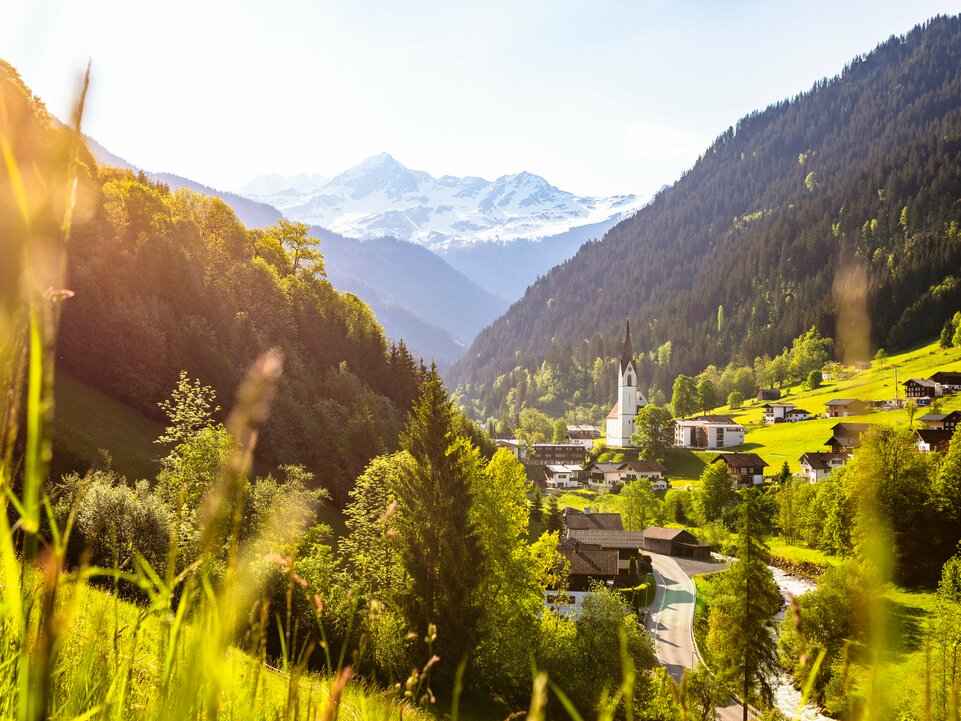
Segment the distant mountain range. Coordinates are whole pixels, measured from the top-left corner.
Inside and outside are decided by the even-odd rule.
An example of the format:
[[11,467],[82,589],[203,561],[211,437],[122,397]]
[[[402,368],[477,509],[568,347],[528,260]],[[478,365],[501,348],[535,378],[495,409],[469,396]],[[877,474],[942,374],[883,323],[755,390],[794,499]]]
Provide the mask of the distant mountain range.
[[425,172],[408,169],[387,152],[367,159],[317,188],[317,176],[260,176],[237,191],[245,197],[274,206],[290,218],[329,229],[345,236],[369,239],[388,236],[417,243],[436,251],[493,242],[504,243],[520,239],[533,240],[559,235],[574,228],[621,220],[644,205],[636,196],[580,197],[557,188],[541,177],[527,172],[501,176],[492,182],[478,177],[432,176]]
[[[413,352],[447,367],[461,356],[478,332],[499,316],[541,276],[570,257],[588,240],[601,238],[608,229],[643,206],[637,196],[583,197],[558,189],[539,176],[523,172],[489,181],[475,177],[434,177],[426,172],[411,170],[383,152],[332,178],[316,174],[258,176],[235,193],[214,189],[175,174],[144,171],[149,179],[224,199],[249,227],[269,227],[282,217],[310,224],[314,235],[322,239],[329,278],[336,288],[352,292],[372,307],[392,340],[404,339]],[[88,145],[100,163],[137,171],[142,170],[88,138]]]
[[[463,354],[466,347],[479,331],[508,308],[508,300],[485,290],[437,255],[416,244],[390,238],[358,239],[348,238],[315,225],[310,232],[320,240],[328,278],[336,289],[355,294],[370,306],[391,339],[405,341],[412,353],[437,362],[442,371]],[[283,217],[280,211],[267,204],[206,186],[174,174],[143,171],[152,181],[165,183],[173,189],[183,188],[220,198],[233,208],[242,222],[251,227],[268,227]],[[295,192],[306,192],[326,184],[328,179],[314,175],[286,176],[266,175],[250,185],[267,192],[282,195],[285,189]],[[99,163],[138,172],[142,170],[88,137],[85,141]]]

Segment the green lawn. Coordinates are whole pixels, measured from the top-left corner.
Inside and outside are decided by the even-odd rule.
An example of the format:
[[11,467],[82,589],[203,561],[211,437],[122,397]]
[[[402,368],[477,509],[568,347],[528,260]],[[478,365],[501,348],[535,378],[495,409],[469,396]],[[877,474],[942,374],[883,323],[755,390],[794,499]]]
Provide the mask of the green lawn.
[[[829,382],[814,390],[803,390],[799,384],[783,390],[782,401],[790,402],[816,415],[823,414],[826,402],[838,398],[856,398],[862,400],[883,400],[895,397],[894,373],[897,366],[898,382],[902,383],[912,377],[926,378],[939,370],[961,370],[961,348],[939,349],[937,342],[890,357],[884,369],[874,368],[857,373],[840,382]],[[768,464],[767,473],[774,475],[786,459],[793,472],[799,472],[799,458],[804,452],[826,450],[824,443],[832,436],[830,428],[838,422],[873,423],[886,422],[907,422],[908,416],[905,410],[872,412],[842,419],[818,418],[808,421],[763,426],[761,422],[764,404],[751,400],[742,409],[732,410],[726,407],[715,409],[714,413],[727,413],[746,427],[745,445],[732,450],[758,453]],[[943,411],[961,409],[961,395],[944,397],[942,404]],[[900,387],[897,393],[903,398],[904,388]],[[921,407],[917,415],[922,415],[927,411]]]
[[665,466],[673,488],[685,488],[698,480],[709,462],[714,458],[715,453],[682,449],[671,449],[668,454]]
[[791,561],[805,563],[813,563],[823,568],[840,563],[840,559],[819,550],[797,545],[790,545],[780,537],[774,537],[768,540],[771,554]]

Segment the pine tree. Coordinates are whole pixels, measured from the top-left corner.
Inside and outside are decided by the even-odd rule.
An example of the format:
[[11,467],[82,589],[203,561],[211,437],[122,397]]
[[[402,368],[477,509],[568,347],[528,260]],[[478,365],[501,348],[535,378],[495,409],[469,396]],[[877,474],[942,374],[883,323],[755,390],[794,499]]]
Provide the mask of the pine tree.
[[777,672],[777,645],[773,632],[776,616],[782,606],[782,598],[768,566],[769,552],[763,538],[763,513],[760,491],[749,489],[744,492],[743,501],[739,510],[739,538],[736,561],[723,579],[719,592],[713,601],[709,622],[709,646],[721,676],[742,694],[744,721],[748,719],[747,704],[757,697],[770,704],[772,695],[770,680]]
[[547,510],[545,521],[545,527],[548,532],[558,532],[562,531],[564,526],[563,517],[560,510],[557,497],[552,495],[548,501]]
[[540,523],[543,519],[543,494],[540,486],[534,484],[533,488],[530,511],[530,518],[537,523]]
[[471,487],[484,471],[478,451],[469,441],[455,434],[456,413],[439,376],[436,366],[432,366],[401,438],[402,447],[410,454],[412,461],[402,466],[395,478],[395,492],[398,503],[397,539],[401,559],[411,583],[403,601],[408,621],[418,634],[426,634],[432,624],[438,629],[433,649],[442,660],[438,672],[449,682],[459,662],[473,648],[480,611],[476,591],[479,577],[472,571],[481,565],[480,545],[469,516]]
[[939,346],[943,349],[951,347],[954,333],[954,327],[951,319],[947,319],[945,322],[939,337]]

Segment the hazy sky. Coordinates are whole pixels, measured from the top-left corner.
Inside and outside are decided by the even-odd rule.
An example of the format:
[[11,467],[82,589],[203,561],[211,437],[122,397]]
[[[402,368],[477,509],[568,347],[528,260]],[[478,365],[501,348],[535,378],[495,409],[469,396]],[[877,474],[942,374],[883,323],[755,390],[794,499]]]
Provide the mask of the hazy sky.
[[691,1],[593,0],[490,0],[480,3],[361,0],[184,1],[30,0],[0,0],[0,53],[59,117],[67,117],[82,69],[92,59],[92,84],[84,128],[113,152],[146,169],[171,171],[223,189],[234,189],[263,172],[335,174],[383,150],[410,167],[436,174],[495,176],[527,169],[561,187],[581,194],[650,193],[677,177],[719,133],[746,113],[808,88],[816,79],[837,74],[852,57],[934,15],[961,12],[961,3],[930,0]]

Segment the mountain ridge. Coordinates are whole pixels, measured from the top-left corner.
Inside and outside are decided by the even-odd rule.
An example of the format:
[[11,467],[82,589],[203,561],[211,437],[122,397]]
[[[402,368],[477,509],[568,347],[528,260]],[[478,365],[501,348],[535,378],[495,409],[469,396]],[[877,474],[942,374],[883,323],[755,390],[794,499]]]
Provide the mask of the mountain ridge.
[[531,241],[558,235],[577,227],[622,219],[643,205],[641,200],[630,194],[601,197],[577,196],[554,186],[542,177],[526,171],[502,175],[491,181],[475,176],[432,176],[426,172],[407,168],[388,153],[379,153],[338,174],[316,192],[292,193],[285,189],[266,194],[252,191],[264,185],[264,176],[259,176],[238,190],[247,197],[276,206],[290,218],[328,228],[344,236],[370,239],[387,235],[416,243],[437,251],[491,242],[508,242],[521,239]]

